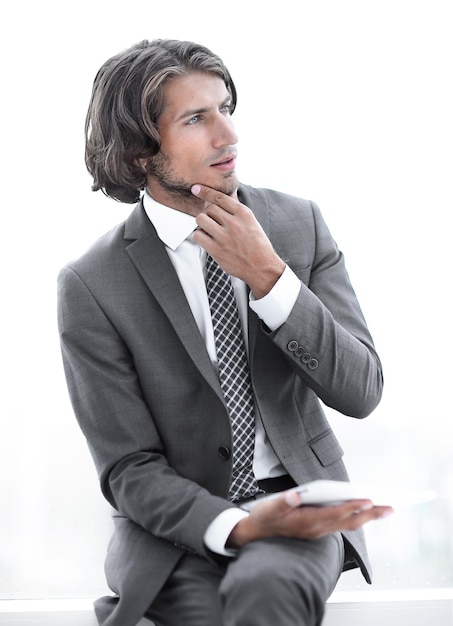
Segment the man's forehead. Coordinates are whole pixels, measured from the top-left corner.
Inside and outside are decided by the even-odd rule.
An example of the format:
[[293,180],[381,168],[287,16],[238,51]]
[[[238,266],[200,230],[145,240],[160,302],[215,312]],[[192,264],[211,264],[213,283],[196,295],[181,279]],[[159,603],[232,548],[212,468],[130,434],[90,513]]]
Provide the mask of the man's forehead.
[[164,101],[163,104],[163,112],[181,115],[184,110],[195,111],[199,108],[204,109],[207,107],[217,106],[227,100],[231,97],[224,80],[217,74],[205,72],[191,72],[186,74],[168,79],[164,85],[163,90]]

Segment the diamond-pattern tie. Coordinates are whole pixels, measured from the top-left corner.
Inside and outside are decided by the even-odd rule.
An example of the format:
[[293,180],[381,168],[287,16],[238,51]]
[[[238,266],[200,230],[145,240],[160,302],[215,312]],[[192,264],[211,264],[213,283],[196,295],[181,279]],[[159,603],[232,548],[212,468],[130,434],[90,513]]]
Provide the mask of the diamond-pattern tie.
[[230,416],[233,442],[233,473],[228,496],[230,500],[237,500],[255,495],[260,490],[252,469],[255,432],[254,401],[247,358],[238,310],[230,278],[208,253],[206,264],[206,284],[213,326],[220,382]]

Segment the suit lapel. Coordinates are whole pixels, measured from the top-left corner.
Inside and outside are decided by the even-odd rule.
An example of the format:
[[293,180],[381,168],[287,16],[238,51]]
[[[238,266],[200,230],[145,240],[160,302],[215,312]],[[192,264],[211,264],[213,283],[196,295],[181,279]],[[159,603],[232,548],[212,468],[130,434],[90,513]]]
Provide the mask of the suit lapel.
[[[142,204],[139,203],[126,221],[124,237],[128,242],[126,250],[135,266],[171,323],[187,352],[201,373],[223,401],[223,396],[217,375],[214,369],[176,273],[166,251],[153,226],[145,214]],[[269,211],[266,196],[255,189],[242,185],[238,192],[239,200],[250,208],[254,213],[267,235],[270,236]],[[259,318],[249,308],[248,315],[248,335],[249,353],[252,357],[259,325]]]
[[223,401],[223,397],[218,379],[178,278],[166,251],[153,226],[147,217],[140,202],[126,221],[124,238],[129,241],[126,250],[133,263],[169,320],[187,352],[201,373]]

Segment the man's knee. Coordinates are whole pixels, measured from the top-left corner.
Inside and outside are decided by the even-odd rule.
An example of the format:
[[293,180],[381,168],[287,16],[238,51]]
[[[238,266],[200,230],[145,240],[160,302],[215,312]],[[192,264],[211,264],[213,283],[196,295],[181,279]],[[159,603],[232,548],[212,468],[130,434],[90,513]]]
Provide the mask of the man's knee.
[[[267,546],[263,546],[259,561],[249,554],[255,546],[250,545],[242,549],[240,557],[231,563],[220,587],[222,595],[241,594],[252,595],[260,601],[264,601],[268,598],[278,597],[282,598],[287,594],[293,593],[298,586],[297,569],[292,560],[284,562],[277,562],[271,557],[274,550],[268,551]],[[266,552],[270,552],[267,559]]]
[[[226,612],[236,612],[237,607],[246,607],[245,611],[249,615],[257,611],[270,620],[261,623],[272,623],[272,619],[280,619],[280,624],[319,623],[324,612],[325,603],[336,583],[342,567],[342,544],[337,536],[314,542],[308,542],[280,539],[272,539],[247,545],[241,551],[237,559],[231,563],[220,587],[220,591]],[[306,622],[300,621],[304,614]],[[253,620],[243,622],[253,624]],[[232,619],[231,624],[237,623]]]

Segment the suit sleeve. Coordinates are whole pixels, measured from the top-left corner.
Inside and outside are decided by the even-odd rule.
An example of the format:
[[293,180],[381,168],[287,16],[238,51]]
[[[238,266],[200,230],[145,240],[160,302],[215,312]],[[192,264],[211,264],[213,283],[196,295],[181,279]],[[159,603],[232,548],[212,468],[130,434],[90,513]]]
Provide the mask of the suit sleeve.
[[58,280],[58,318],[64,366],[70,395],[76,417],[86,438],[98,472],[102,490],[106,498],[117,511],[153,534],[188,550],[206,554],[203,538],[206,528],[217,515],[231,506],[226,500],[211,494],[194,481],[180,475],[169,465],[166,456],[165,444],[142,393],[141,384],[134,365],[134,359],[116,328],[80,276],[71,268],[63,268]]
[[[286,322],[269,335],[291,362],[297,373],[326,405],[346,415],[361,418],[365,417],[373,411],[381,399],[383,384],[382,367],[346,269],[343,256],[332,237],[317,206],[310,202],[311,220],[303,222],[303,232],[299,233],[300,225],[296,226],[297,217],[287,219],[292,232],[286,237],[290,243],[285,260],[298,276],[300,280],[300,291],[294,306]],[[307,259],[306,250],[300,255],[300,245],[311,251]]]

